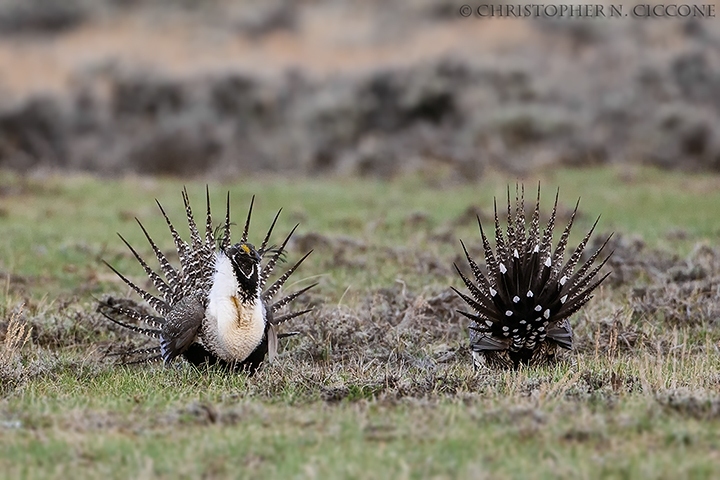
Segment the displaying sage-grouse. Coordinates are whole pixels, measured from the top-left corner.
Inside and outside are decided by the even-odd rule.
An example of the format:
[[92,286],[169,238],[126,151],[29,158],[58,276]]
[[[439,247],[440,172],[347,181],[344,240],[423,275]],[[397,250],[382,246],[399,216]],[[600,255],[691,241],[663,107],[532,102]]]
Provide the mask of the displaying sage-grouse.
[[[204,363],[219,364],[230,369],[254,372],[268,354],[271,361],[277,351],[278,334],[277,325],[304,314],[311,310],[294,311],[278,315],[278,311],[315,285],[311,285],[272,302],[273,298],[292,274],[311,252],[309,252],[265,289],[266,283],[298,225],[293,228],[279,247],[269,246],[270,237],[280,214],[279,210],[259,248],[248,243],[248,232],[254,200],[252,199],[241,239],[238,243],[231,244],[230,221],[230,200],[228,192],[225,218],[221,238],[216,239],[211,214],[209,193],[206,189],[207,207],[205,234],[202,238],[195,222],[187,193],[184,188],[183,197],[190,233],[190,243],[181,238],[160,203],[156,201],[172,235],[180,263],[180,269],[174,268],[149,235],[141,223],[136,219],[156,256],[164,279],[146,263],[129,243],[118,234],[143,268],[159,295],[154,295],[142,289],[110,265],[106,264],[131,288],[157,312],[157,316],[148,314],[140,307],[127,307],[116,301],[107,300],[101,303],[100,312],[116,324],[161,340],[159,346],[127,352],[148,356],[143,360],[162,359],[166,364],[180,355],[196,366]],[[147,325],[143,327],[132,325],[118,319],[123,316]]]
[[528,227],[526,223],[524,207],[524,185],[518,197],[517,186],[514,213],[508,186],[508,217],[506,235],[502,233],[495,201],[495,253],[491,247],[478,216],[478,221],[484,250],[487,275],[483,273],[462,242],[462,246],[474,278],[474,283],[455,265],[470,295],[454,290],[472,309],[473,313],[458,311],[470,319],[470,342],[476,367],[482,365],[517,368],[520,364],[531,365],[547,364],[554,360],[557,346],[570,350],[573,345],[573,334],[568,318],[587,303],[593,292],[610,273],[594,280],[610,255],[593,268],[594,263],[608,242],[609,238],[574,272],[576,266],[599,218],[568,259],[563,261],[569,234],[579,205],[579,199],[556,248],[552,252],[552,240],[557,212],[558,192],[548,223],[541,236],[539,223],[540,189],[538,184],[537,202]]

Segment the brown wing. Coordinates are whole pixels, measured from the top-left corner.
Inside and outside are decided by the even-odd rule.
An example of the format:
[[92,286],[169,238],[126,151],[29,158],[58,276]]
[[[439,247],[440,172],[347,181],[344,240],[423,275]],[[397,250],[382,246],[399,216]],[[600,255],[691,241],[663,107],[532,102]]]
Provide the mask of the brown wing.
[[573,333],[569,321],[565,318],[561,323],[547,330],[547,338],[555,342],[561,347],[567,349],[572,349],[573,343]]
[[201,328],[204,315],[204,309],[202,303],[193,296],[184,298],[174,305],[166,317],[166,323],[163,325],[161,335],[161,354],[165,363],[169,363],[171,360],[185,352],[195,340]]

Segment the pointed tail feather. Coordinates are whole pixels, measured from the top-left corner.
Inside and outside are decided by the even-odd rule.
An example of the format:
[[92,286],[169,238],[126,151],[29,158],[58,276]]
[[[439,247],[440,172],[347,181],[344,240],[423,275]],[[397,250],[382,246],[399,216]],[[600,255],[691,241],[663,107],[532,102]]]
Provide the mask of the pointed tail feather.
[[177,271],[172,266],[149,235],[147,231],[139,219],[135,218],[136,221],[142,230],[151,246],[155,255],[158,260],[161,269],[173,291],[173,296],[175,299],[175,289],[171,287],[177,284],[178,278]]
[[539,216],[540,218],[540,182],[538,182],[538,186],[536,202],[533,212],[528,237],[527,247],[525,253],[528,257],[532,254],[535,247],[539,247],[540,239]]
[[562,234],[559,242],[555,250],[552,261],[553,262],[551,278],[552,280],[557,279],[562,266],[562,262],[570,233],[579,207],[580,199],[578,198],[576,205],[566,226]]
[[251,219],[252,213],[255,198],[254,194],[251,199],[251,201],[246,220],[241,239],[242,244],[243,243],[247,242],[248,238],[249,227]]
[[272,323],[275,325],[279,325],[283,323],[292,319],[308,313],[312,311],[312,309],[307,309],[305,310],[297,311],[278,316],[273,319]]
[[259,276],[259,285],[263,288],[269,276],[272,272],[279,259],[284,251],[287,244],[290,239],[300,224],[296,224],[287,236],[277,251],[270,259],[268,262],[262,269]]
[[492,308],[488,307],[482,300],[476,301],[461,292],[453,287],[450,288],[457,294],[481,316],[481,318],[492,321],[498,321],[502,320],[502,318],[494,307]]
[[307,253],[301,258],[291,267],[272,284],[262,295],[263,299],[266,300],[273,298],[284,284],[309,255],[312,253],[312,250]]
[[486,295],[474,284],[466,277],[460,269],[457,264],[454,263],[453,265],[466,287],[470,291],[474,298],[479,299],[483,299]]
[[583,291],[572,298],[569,298],[560,310],[559,310],[557,315],[561,318],[565,317],[566,318],[570,316],[576,312],[592,297],[591,293],[609,276],[611,272],[608,272],[588,287]]
[[167,314],[171,310],[167,303],[140,288],[134,283],[127,278],[107,262],[103,261],[112,271],[141,297],[146,301],[159,313],[163,315]]
[[109,353],[106,355],[111,356],[118,356],[127,357],[142,354],[160,353],[160,347],[149,347],[147,348],[140,348]]
[[477,284],[478,289],[485,295],[491,295],[491,288],[495,288],[495,286],[492,274],[488,277],[484,275],[475,261],[470,255],[463,241],[460,240],[463,250]]
[[497,207],[497,199],[493,197],[494,209],[495,238],[497,257],[503,261],[509,258],[507,251],[507,247],[504,240],[502,230],[500,225]]
[[286,296],[285,296],[276,302],[270,307],[273,313],[279,310],[293,301],[298,297],[306,292],[312,288],[318,285],[318,283],[314,283],[304,288]]
[[209,188],[206,183],[206,234],[205,243],[209,248],[213,249],[215,245],[215,239],[212,219],[211,210],[211,204],[210,199]]
[[266,234],[258,251],[263,257],[267,247],[272,233],[278,219],[282,211],[280,208],[276,214]]
[[540,247],[540,251],[542,255],[541,259],[543,264],[552,257],[552,240],[554,232],[557,212],[557,208],[559,197],[559,187],[556,191],[554,203],[549,220],[543,233],[543,236]]
[[179,283],[178,288],[184,288],[186,285],[188,274],[193,257],[190,247],[181,237],[170,220],[161,204],[156,199],[156,202],[164,218],[171,233],[181,265],[180,272]]
[[101,315],[116,324],[132,331],[146,335],[157,339],[161,338],[161,331],[158,329],[151,329],[134,326],[118,320],[114,318],[102,311],[100,311]]
[[151,269],[124,237],[118,233],[118,235],[132,253],[144,270],[146,274],[163,298],[166,303],[172,301],[173,297],[173,292],[170,286],[165,281],[161,279],[159,275]]
[[98,311],[102,312],[102,309],[109,309],[113,313],[125,316],[134,320],[137,322],[143,322],[156,328],[162,328],[165,324],[165,319],[161,317],[141,313],[135,310],[106,302],[101,301],[98,307]]
[[524,184],[520,187],[516,182],[516,194],[515,225],[515,229],[516,240],[515,245],[519,252],[521,246],[526,243],[525,221],[524,200]]
[[192,245],[192,250],[195,251],[201,250],[203,246],[203,242],[200,236],[198,228],[196,223],[194,217],[189,200],[189,196],[186,187],[183,187],[182,196],[185,208]]
[[612,233],[603,243],[589,258],[580,268],[577,272],[572,275],[563,288],[562,294],[568,294],[573,295],[572,290],[583,288],[588,283],[590,278],[594,277],[610,258],[614,252],[612,250],[600,264],[596,266],[586,278],[583,277],[593,264],[609,242],[613,235]]
[[[573,253],[559,273],[561,285],[564,285],[568,278],[572,273],[576,266],[586,246],[600,219],[600,216],[598,216],[591,228],[576,248]],[[561,280],[565,277],[565,281]]]
[[226,198],[226,212],[224,224],[224,230],[222,240],[220,246],[222,250],[229,248],[231,243],[230,222],[230,193],[228,190]]
[[158,354],[158,355],[131,361],[127,362],[124,362],[124,365],[135,365],[144,363],[148,363],[162,360],[162,355]]
[[[493,287],[496,285],[496,279],[500,277],[500,273],[504,267],[503,263],[498,261],[495,257],[493,253],[488,240],[482,228],[481,222],[478,216],[477,221],[481,234],[486,264],[489,271],[490,286]],[[496,288],[497,291],[502,291],[502,288]],[[499,266],[503,264],[503,268]]]

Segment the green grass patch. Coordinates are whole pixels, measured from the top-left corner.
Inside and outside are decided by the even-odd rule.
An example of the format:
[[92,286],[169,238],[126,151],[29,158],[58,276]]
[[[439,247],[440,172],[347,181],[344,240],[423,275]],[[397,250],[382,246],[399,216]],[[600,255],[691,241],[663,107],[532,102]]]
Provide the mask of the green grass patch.
[[[225,194],[231,191],[233,222],[242,225],[252,193],[257,195],[250,239],[259,244],[277,209],[284,208],[274,239],[278,243],[296,222],[301,224],[287,257],[291,263],[311,247],[316,251],[291,280],[296,288],[317,280],[321,283],[310,298],[317,313],[290,325],[303,333],[284,344],[277,362],[250,378],[182,364],[121,366],[105,354],[111,345],[135,343],[133,337],[110,326],[94,310],[98,295],[133,296],[101,261],[106,260],[142,283],[144,274],[115,232],[119,232],[148,259],[152,253],[133,217],[138,217],[164,251],[172,251],[173,243],[154,200],[159,199],[183,236],[187,231],[180,191],[186,185],[198,219],[204,212],[205,183],[164,179],[69,177],[29,178],[0,173],[0,271],[6,279],[0,304],[0,331],[4,336],[12,317],[29,329],[0,344],[0,476],[11,478],[261,478],[710,478],[720,475],[720,414],[717,304],[712,296],[718,275],[713,248],[720,237],[720,177],[663,172],[651,168],[605,168],[555,170],[524,179],[530,203],[538,180],[543,186],[541,221],[546,219],[558,184],[563,216],[582,198],[572,241],[578,242],[600,213],[599,232],[641,237],[649,249],[630,266],[641,273],[604,286],[586,310],[572,318],[579,349],[557,366],[506,372],[474,371],[467,351],[465,325],[443,297],[449,285],[461,286],[451,266],[460,259],[459,237],[476,250],[480,245],[474,212],[491,221],[493,196],[503,203],[507,185],[518,179],[494,173],[471,185],[442,185],[421,176],[390,181],[340,178],[259,178],[209,185],[216,224],[222,222]],[[655,272],[653,248],[674,254],[673,272]],[[700,271],[698,280],[681,280]]]

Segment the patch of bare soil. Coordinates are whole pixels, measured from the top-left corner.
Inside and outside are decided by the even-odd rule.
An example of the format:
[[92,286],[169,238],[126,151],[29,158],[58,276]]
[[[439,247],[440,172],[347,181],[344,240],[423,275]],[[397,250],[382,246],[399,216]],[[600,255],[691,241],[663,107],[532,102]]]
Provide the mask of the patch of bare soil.
[[681,415],[702,420],[707,420],[720,417],[720,399],[712,392],[703,390],[695,391],[685,388],[679,388],[658,392],[657,399],[658,403],[667,409],[676,412]]
[[682,259],[663,271],[651,271],[651,280],[648,285],[634,288],[630,298],[633,311],[642,318],[653,318],[660,319],[671,327],[685,328],[694,326],[715,327],[720,319],[720,251],[701,244],[687,259]]

